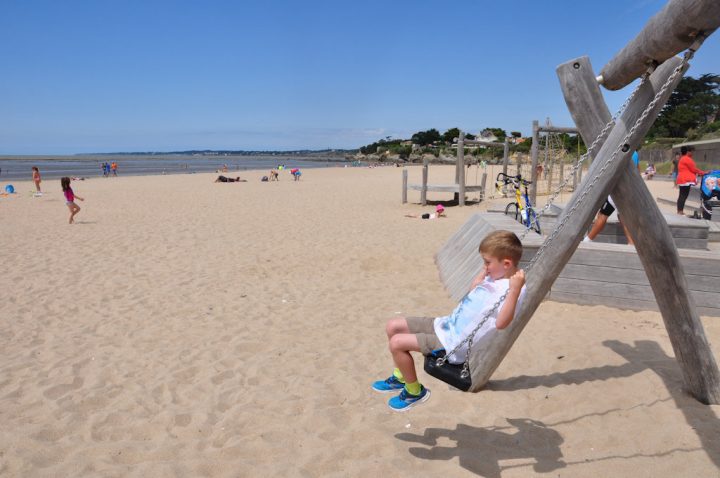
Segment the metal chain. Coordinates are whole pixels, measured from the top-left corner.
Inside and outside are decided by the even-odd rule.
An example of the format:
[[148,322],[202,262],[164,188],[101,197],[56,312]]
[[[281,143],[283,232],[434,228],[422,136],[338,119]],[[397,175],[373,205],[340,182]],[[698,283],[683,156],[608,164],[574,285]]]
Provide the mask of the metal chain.
[[[553,241],[588,194],[603,175],[605,171],[615,160],[620,151],[627,152],[627,142],[634,134],[642,122],[649,114],[670,85],[681,72],[693,56],[697,48],[691,48],[685,52],[682,63],[676,68],[641,114],[623,140],[607,162],[602,166],[590,183],[583,187],[583,191],[565,217],[555,228],[552,233],[543,243],[525,269],[526,274],[530,271],[542,254]],[[468,344],[462,371],[460,375],[462,379],[470,377],[469,365],[472,343],[475,335],[506,298],[509,291],[508,289],[498,300],[468,336],[443,357],[437,359],[436,366],[442,366],[447,362],[448,358],[464,345]],[[567,183],[574,173],[615,122],[617,117],[626,107],[650,75],[645,73],[641,82],[628,98],[622,106],[616,117],[612,118],[593,142],[587,152],[573,169],[563,185],[559,189]],[[551,202],[560,194],[557,190],[540,213],[544,213],[550,206]],[[529,229],[522,234],[521,239],[525,237],[529,231]]]
[[650,72],[646,72],[641,78],[641,82],[638,85],[627,98],[616,113],[604,127],[587,150],[585,154],[581,156],[576,164],[571,168],[570,172],[561,184],[555,190],[541,210],[531,220],[531,225],[519,236],[522,241],[532,229],[533,226],[537,226],[540,217],[544,215],[577,172],[583,165],[584,161],[594,153],[597,146],[605,137],[618,118],[626,108],[650,76]]
[[649,114],[655,106],[661,97],[672,83],[682,71],[688,62],[694,55],[694,50],[687,50],[680,65],[676,68],[641,114],[625,137],[624,137],[619,146],[613,153],[608,161],[603,165],[590,183],[583,187],[582,192],[573,206],[568,212],[559,225],[555,227],[552,233],[544,242],[526,268],[526,273],[530,271],[544,251],[549,246],[590,192],[609,166],[613,163],[621,151],[626,152],[628,151],[627,141],[633,136],[640,124]]

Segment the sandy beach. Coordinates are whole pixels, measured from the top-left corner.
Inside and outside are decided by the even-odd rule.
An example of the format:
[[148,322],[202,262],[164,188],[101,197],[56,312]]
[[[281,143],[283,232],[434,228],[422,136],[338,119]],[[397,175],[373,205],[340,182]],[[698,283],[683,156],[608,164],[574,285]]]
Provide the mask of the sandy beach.
[[[70,226],[59,180],[43,181],[44,196],[33,198],[31,181],[13,182],[19,194],[0,198],[0,264],[0,477],[96,476],[101,477],[401,476],[572,477],[623,476],[643,477],[720,476],[720,406],[703,406],[682,390],[682,380],[660,314],[544,301],[484,391],[473,395],[458,392],[420,372],[421,380],[433,391],[429,401],[406,413],[394,413],[385,405],[389,396],[372,392],[370,384],[393,370],[384,332],[384,321],[396,315],[444,315],[454,307],[439,279],[432,255],[473,213],[484,210],[493,200],[462,208],[448,207],[448,219],[427,221],[403,217],[432,210],[418,205],[419,194],[411,191],[408,204],[401,204],[401,167],[307,169],[298,183],[283,173],[279,182],[259,182],[266,171],[240,172],[248,183],[214,184],[215,174],[98,178],[73,182],[75,193],[85,198],[75,224]],[[720,359],[720,318],[702,317],[716,359]],[[650,181],[653,196],[677,197],[670,182]],[[452,166],[431,166],[431,179],[450,183]],[[421,167],[411,167],[410,181],[419,181]],[[449,199],[449,194],[434,194],[432,200]]]

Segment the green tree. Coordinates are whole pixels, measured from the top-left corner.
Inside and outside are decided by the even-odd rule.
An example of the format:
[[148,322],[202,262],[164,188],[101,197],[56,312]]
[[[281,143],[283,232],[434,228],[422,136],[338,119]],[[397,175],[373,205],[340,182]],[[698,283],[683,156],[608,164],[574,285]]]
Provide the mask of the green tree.
[[435,142],[441,140],[441,136],[438,130],[432,128],[432,129],[425,131],[418,132],[413,135],[411,139],[414,144],[417,144],[422,146],[431,145]]
[[444,142],[449,143],[453,143],[454,139],[459,137],[460,133],[460,132],[459,128],[450,128],[443,134],[442,138]]
[[704,74],[697,78],[684,77],[675,89],[648,134],[651,138],[668,136],[680,138],[686,138],[689,130],[696,130],[704,125],[716,121],[720,107],[720,75]]

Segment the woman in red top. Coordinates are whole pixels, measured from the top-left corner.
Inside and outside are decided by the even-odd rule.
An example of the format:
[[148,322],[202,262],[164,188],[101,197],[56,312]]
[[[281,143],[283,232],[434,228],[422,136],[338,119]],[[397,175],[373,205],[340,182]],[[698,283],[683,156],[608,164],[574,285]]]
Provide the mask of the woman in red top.
[[692,147],[687,147],[683,146],[681,149],[681,157],[678,164],[678,173],[676,183],[679,188],[679,194],[677,202],[677,213],[684,216],[684,206],[690,191],[691,186],[695,185],[697,181],[695,176],[705,174],[705,172],[697,168],[692,158]]

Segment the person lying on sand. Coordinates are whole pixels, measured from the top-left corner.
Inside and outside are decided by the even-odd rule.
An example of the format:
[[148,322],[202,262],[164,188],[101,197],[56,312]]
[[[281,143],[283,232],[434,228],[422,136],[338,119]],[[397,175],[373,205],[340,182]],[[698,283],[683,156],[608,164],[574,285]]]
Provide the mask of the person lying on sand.
[[217,182],[221,182],[225,183],[230,182],[246,182],[248,181],[240,178],[241,177],[233,178],[229,178],[222,175],[221,175],[214,181]]
[[444,214],[444,207],[441,203],[436,206],[436,212],[431,214],[432,213],[425,213],[419,216],[411,214],[406,214],[405,217],[415,218],[428,219],[434,219],[443,217],[447,217]]

